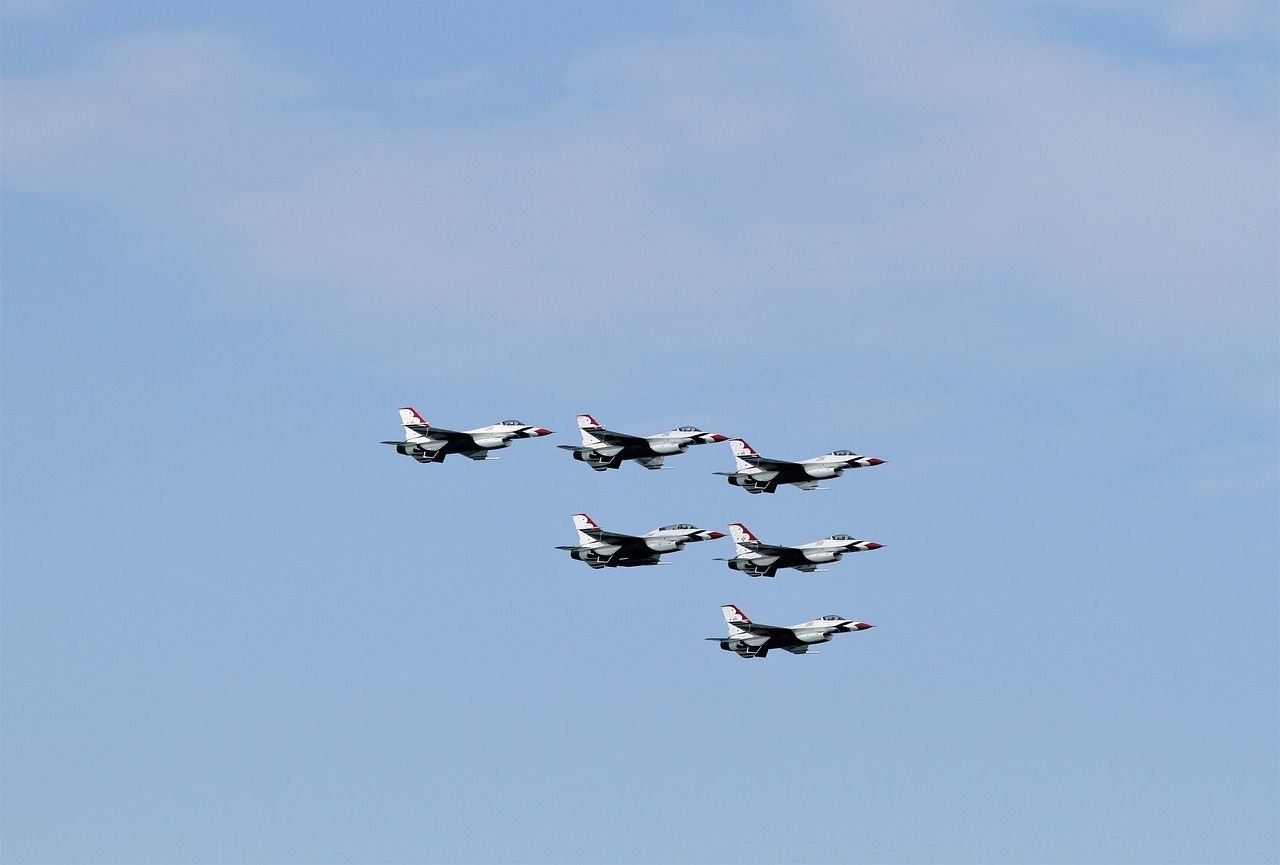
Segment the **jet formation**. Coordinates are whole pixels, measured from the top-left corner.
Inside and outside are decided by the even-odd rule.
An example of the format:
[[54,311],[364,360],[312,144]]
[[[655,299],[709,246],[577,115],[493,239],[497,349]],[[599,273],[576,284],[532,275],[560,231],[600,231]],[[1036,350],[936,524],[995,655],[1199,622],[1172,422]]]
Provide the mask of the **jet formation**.
[[[590,414],[576,416],[582,445],[558,445],[597,472],[620,468],[623,461],[633,461],[650,470],[663,469],[666,457],[686,453],[691,446],[729,441],[735,461],[735,471],[714,473],[752,494],[773,493],[783,484],[805,490],[825,489],[819,482],[841,476],[846,470],[881,465],[886,461],[844,450],[791,462],[762,456],[742,438],[732,438],[688,425],[646,437],[607,429]],[[594,569],[659,565],[662,556],[682,551],[688,544],[723,538],[725,534],[686,523],[668,524],[639,536],[604,530],[584,512],[572,516],[579,543],[555,548]],[[492,451],[505,448],[518,439],[545,437],[553,431],[512,419],[462,432],[430,425],[413,407],[399,408],[404,440],[381,442],[423,464],[443,462],[449,454],[459,454],[475,461],[493,460]],[[717,558],[731,569],[753,577],[774,577],[780,569],[815,572],[819,565],[840,561],[845,554],[879,549],[883,545],[842,533],[791,547],[761,542],[742,522],[728,525],[736,549],[733,558]],[[722,605],[728,636],[706,638],[744,658],[763,658],[774,648],[797,654],[808,654],[812,645],[830,641],[834,635],[869,629],[872,625],[833,615],[786,627],[753,623],[735,604]]]

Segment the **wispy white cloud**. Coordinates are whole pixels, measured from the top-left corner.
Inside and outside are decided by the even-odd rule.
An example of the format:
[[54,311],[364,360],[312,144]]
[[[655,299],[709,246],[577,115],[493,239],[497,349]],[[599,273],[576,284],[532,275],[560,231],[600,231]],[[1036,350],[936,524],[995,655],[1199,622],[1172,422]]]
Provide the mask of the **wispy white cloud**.
[[[439,115],[420,123],[393,122],[376,112],[334,111],[311,82],[237,41],[204,34],[158,33],[110,45],[80,66],[4,83],[4,180],[14,188],[93,196],[108,206],[170,223],[176,213],[245,264],[265,302],[352,328],[414,326],[445,340],[480,323],[510,333],[537,321],[548,335],[610,325],[620,311],[645,339],[667,314],[681,317],[672,330],[714,344],[749,343],[768,328],[753,309],[797,323],[863,314],[885,320],[870,338],[936,352],[994,352],[1000,363],[1035,346],[1050,354],[1055,340],[1035,323],[1042,314],[1079,327],[1111,351],[1128,336],[1192,358],[1267,344],[1275,325],[1277,140],[1274,110],[1245,104],[1192,64],[1129,63],[1007,30],[997,16],[951,6],[838,5],[800,8],[808,26],[779,39],[730,35],[651,40],[579,59],[542,110],[470,125]],[[479,69],[443,79],[400,83],[406,99],[447,101],[457,117],[493,96],[494,81]],[[1231,73],[1256,79],[1253,92],[1275,95],[1274,68]]]

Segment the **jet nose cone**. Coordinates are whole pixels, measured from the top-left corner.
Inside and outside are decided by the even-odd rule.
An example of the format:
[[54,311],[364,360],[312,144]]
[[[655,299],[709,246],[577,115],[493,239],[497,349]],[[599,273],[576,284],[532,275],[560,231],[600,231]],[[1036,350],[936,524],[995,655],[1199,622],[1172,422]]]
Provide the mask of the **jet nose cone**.
[[860,631],[865,630],[874,627],[872,624],[866,623],[859,622],[855,623],[852,623],[852,629]]
[[871,458],[867,460],[867,466],[875,466],[883,464],[887,461],[877,458]]
[[553,433],[553,431],[545,428],[536,428],[534,432],[536,436],[540,437],[549,435]]
[[873,542],[868,542],[865,546],[865,550],[875,550],[883,547],[884,545],[879,543]]
[[726,535],[721,532],[715,530],[707,532],[707,539],[717,539],[722,538]]
[[719,434],[708,434],[711,441],[717,443],[727,441],[729,437]]

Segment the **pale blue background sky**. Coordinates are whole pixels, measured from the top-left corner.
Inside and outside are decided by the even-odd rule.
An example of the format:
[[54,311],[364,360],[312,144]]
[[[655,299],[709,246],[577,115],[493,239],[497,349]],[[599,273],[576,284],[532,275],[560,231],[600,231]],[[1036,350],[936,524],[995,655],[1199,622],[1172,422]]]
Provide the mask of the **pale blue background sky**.
[[[7,0],[3,22],[3,858],[5,862],[1273,862],[1277,843],[1277,20],[1272,3],[864,5],[423,5],[84,3]],[[750,497],[709,474],[732,464],[721,445],[672,460],[673,471],[593,474],[560,451],[580,410],[642,434],[692,422],[792,458],[849,447],[890,460],[816,493]],[[817,574],[752,581],[710,560],[730,548],[700,544],[658,569],[594,572],[559,553],[579,509],[618,530],[744,521],[768,540],[802,541],[844,530],[888,545]],[[380,446],[406,402],[440,425],[466,428],[513,416],[559,431],[486,463],[421,467]],[[700,639],[723,632],[717,604],[733,601],[758,620],[784,624],[835,611],[879,626],[835,641],[818,656],[745,663]]]

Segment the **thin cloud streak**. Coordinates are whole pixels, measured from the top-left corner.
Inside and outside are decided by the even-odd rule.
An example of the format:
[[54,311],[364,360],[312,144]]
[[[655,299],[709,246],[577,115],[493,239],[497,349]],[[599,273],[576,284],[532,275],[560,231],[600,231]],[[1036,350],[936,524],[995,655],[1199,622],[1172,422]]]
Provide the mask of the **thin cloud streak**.
[[[724,35],[648,42],[582,59],[566,73],[561,95],[542,113],[470,126],[437,119],[414,127],[329,109],[314,84],[236,41],[202,33],[158,33],[112,45],[82,67],[5,83],[4,177],[12,188],[84,196],[164,228],[176,213],[212,247],[223,243],[252,290],[236,301],[288,310],[306,326],[340,326],[372,352],[387,351],[359,333],[418,326],[438,341],[482,325],[510,335],[531,321],[559,336],[613,324],[617,309],[659,321],[676,309],[672,330],[721,345],[752,339],[754,308],[801,320],[825,307],[890,313],[877,338],[980,356],[983,344],[1022,350],[1016,331],[1043,313],[1103,335],[1136,331],[1162,349],[1207,362],[1189,342],[1252,352],[1275,332],[1276,126],[1234,109],[1211,80],[1181,67],[1133,66],[1003,30],[995,19],[936,6],[908,11],[843,4],[810,8],[810,29],[776,40]],[[468,90],[447,79],[439,85],[464,112]]]

